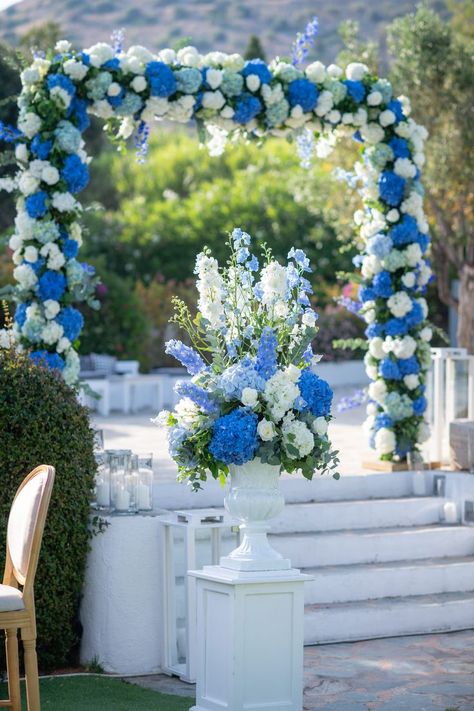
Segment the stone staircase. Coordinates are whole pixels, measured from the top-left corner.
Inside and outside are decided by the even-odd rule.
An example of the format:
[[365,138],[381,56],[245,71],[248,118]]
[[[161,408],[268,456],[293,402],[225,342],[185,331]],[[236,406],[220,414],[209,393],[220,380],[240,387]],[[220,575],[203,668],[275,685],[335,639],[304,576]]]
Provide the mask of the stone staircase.
[[445,498],[430,496],[416,497],[407,495],[374,499],[297,503],[288,505],[273,527],[272,544],[283,556],[291,559],[293,565],[314,578],[305,585],[305,644],[315,644],[466,629],[474,626],[474,527],[459,524],[449,525],[440,522]]

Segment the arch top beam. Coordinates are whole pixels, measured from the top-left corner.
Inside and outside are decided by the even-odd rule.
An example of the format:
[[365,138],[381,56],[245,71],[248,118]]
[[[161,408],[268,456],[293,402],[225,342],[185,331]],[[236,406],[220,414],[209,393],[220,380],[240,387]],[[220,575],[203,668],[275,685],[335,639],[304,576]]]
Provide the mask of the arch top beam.
[[98,279],[91,268],[79,262],[81,204],[77,196],[88,182],[89,160],[82,136],[93,114],[104,119],[109,130],[125,140],[135,133],[140,152],[144,153],[149,123],[156,118],[185,123],[196,119],[206,130],[211,154],[220,154],[229,138],[299,135],[301,147],[324,158],[341,137],[357,140],[361,155],[355,166],[355,179],[364,205],[355,214],[356,239],[363,245],[358,274],[360,305],[355,306],[367,324],[366,371],[373,382],[369,385],[368,425],[378,456],[385,459],[401,457],[425,437],[425,375],[429,364],[431,331],[427,324],[427,305],[424,296],[431,272],[427,258],[429,242],[420,175],[424,162],[425,129],[411,118],[408,98],[394,96],[389,82],[370,73],[365,64],[353,63],[344,68],[315,61],[302,69],[278,58],[269,64],[257,59],[245,62],[240,55],[213,51],[204,56],[191,46],[175,52],[167,48],[155,54],[138,45],[123,51],[102,42],[77,53],[63,40],[45,57],[37,57],[23,73],[18,130],[3,136],[16,142],[17,177],[6,186],[18,191],[15,231],[10,240],[14,264],[16,312],[13,336],[18,343],[32,351],[31,359],[61,370],[68,384],[76,384],[79,372],[78,342],[84,319],[75,304],[82,301],[97,306],[94,295]]

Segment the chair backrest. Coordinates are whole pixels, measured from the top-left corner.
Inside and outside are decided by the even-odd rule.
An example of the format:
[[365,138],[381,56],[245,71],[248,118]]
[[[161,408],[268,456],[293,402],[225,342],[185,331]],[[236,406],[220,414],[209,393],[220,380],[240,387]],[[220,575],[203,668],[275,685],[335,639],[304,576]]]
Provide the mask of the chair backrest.
[[7,564],[6,573],[11,568],[11,574],[18,584],[22,585],[25,593],[32,588],[36,571],[48,506],[50,501],[55,474],[54,467],[46,465],[40,465],[29,474],[24,480],[17,491],[10,512],[7,530]]

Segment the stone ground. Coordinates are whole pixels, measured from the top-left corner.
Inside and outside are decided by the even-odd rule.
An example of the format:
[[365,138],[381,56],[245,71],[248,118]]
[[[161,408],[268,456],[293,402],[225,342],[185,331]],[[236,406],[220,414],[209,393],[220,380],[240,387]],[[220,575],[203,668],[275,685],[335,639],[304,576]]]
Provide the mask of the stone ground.
[[[304,691],[304,711],[474,711],[474,630],[444,634],[438,634],[316,646],[305,648]],[[144,687],[184,696],[195,695],[194,686],[164,674],[126,679]]]

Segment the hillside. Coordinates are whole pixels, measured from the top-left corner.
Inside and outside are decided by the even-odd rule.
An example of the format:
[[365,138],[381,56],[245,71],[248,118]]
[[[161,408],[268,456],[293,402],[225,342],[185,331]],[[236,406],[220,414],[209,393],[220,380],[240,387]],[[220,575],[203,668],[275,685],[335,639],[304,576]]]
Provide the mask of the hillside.
[[[24,0],[0,13],[0,38],[15,45],[19,36],[36,24],[50,20],[58,22],[64,29],[64,35],[78,47],[86,47],[95,42],[108,40],[112,31],[123,27],[126,31],[126,44],[142,44],[152,49],[171,46],[183,37],[188,37],[202,51],[213,49],[243,52],[250,34],[255,33],[260,37],[268,58],[277,55],[288,55],[296,32],[303,30],[308,20],[316,14],[321,22],[315,55],[326,61],[333,59],[340,45],[336,29],[343,19],[356,19],[360,24],[361,36],[382,39],[385,27],[394,17],[413,10],[416,4],[415,0],[379,0],[375,3],[364,0],[320,0],[316,2],[301,0],[188,0],[150,0],[143,4],[130,0],[41,0]],[[443,0],[438,0],[434,5],[444,8]]]

